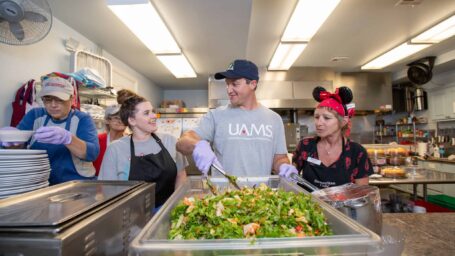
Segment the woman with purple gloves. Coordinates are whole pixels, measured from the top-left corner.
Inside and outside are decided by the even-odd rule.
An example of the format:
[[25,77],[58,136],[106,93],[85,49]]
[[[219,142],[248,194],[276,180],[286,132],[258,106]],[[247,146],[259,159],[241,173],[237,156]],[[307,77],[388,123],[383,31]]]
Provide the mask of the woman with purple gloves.
[[[18,125],[17,129],[22,130],[31,130],[36,131],[29,142],[30,149],[35,149],[46,150],[49,157],[51,168],[49,183],[52,185],[72,180],[94,179],[95,169],[91,162],[95,160],[99,153],[99,146],[96,127],[89,115],[71,107],[74,90],[70,80],[71,78],[59,73],[51,73],[41,78],[42,82],[42,88],[39,94],[44,104],[44,108],[34,108],[27,113]],[[10,143],[2,142],[2,147],[18,147],[17,143]],[[5,129],[16,129],[12,127],[6,127]]]

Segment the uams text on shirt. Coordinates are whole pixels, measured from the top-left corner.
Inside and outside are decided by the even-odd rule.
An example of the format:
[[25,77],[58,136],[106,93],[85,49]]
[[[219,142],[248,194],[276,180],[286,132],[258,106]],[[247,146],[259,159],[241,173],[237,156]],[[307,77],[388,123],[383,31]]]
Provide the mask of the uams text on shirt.
[[259,137],[266,137],[270,138],[273,136],[272,125],[266,125],[262,124],[258,126],[255,124],[243,124],[237,123],[235,124],[229,123],[229,135],[234,136],[238,136]]

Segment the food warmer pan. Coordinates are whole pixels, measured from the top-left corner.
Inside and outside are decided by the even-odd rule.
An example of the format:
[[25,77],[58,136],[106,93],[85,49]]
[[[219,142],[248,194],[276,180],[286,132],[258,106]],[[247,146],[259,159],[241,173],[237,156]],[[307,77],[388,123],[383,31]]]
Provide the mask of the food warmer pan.
[[0,200],[0,255],[31,255],[35,256],[68,255],[127,255],[129,243],[139,232],[151,218],[151,210],[154,206],[155,184],[135,181],[72,181]]
[[[351,219],[326,203],[314,197],[311,199],[321,206],[334,235],[330,236],[295,238],[260,238],[255,240],[245,239],[218,239],[196,240],[167,240],[170,227],[170,215],[173,208],[185,197],[194,195],[211,193],[201,177],[189,177],[186,183],[178,189],[164,205],[160,211],[151,219],[130,245],[130,251],[131,255],[237,255],[354,255],[371,255],[382,251],[382,245],[380,237],[375,233]],[[238,179],[239,186],[249,186],[249,187],[263,183],[272,188],[279,188],[296,193],[308,193],[298,185],[276,176],[252,178]],[[210,178],[211,182],[220,188],[225,188],[230,185],[226,178]]]

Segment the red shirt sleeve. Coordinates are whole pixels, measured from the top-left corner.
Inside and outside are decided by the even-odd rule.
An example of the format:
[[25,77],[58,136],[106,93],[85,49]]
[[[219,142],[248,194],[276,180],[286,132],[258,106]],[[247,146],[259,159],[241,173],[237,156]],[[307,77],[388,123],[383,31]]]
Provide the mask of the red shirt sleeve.
[[98,176],[103,158],[107,147],[107,133],[102,133],[98,135],[99,144],[100,146],[100,150],[99,154],[97,158],[93,163],[94,166],[96,170],[96,174],[94,175]]

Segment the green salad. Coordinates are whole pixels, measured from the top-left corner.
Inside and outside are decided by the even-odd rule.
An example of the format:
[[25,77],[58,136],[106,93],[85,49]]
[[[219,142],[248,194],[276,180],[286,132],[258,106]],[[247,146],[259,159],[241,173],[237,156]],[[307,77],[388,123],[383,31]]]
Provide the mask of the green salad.
[[171,212],[171,228],[169,234],[169,239],[181,240],[210,239],[225,239],[293,237],[322,236],[333,235],[320,206],[311,200],[311,196],[301,193],[297,194],[280,190],[273,190],[262,183],[258,188],[243,188],[239,190],[228,190],[221,194],[215,195],[206,195],[202,198],[188,197],[184,198]]

